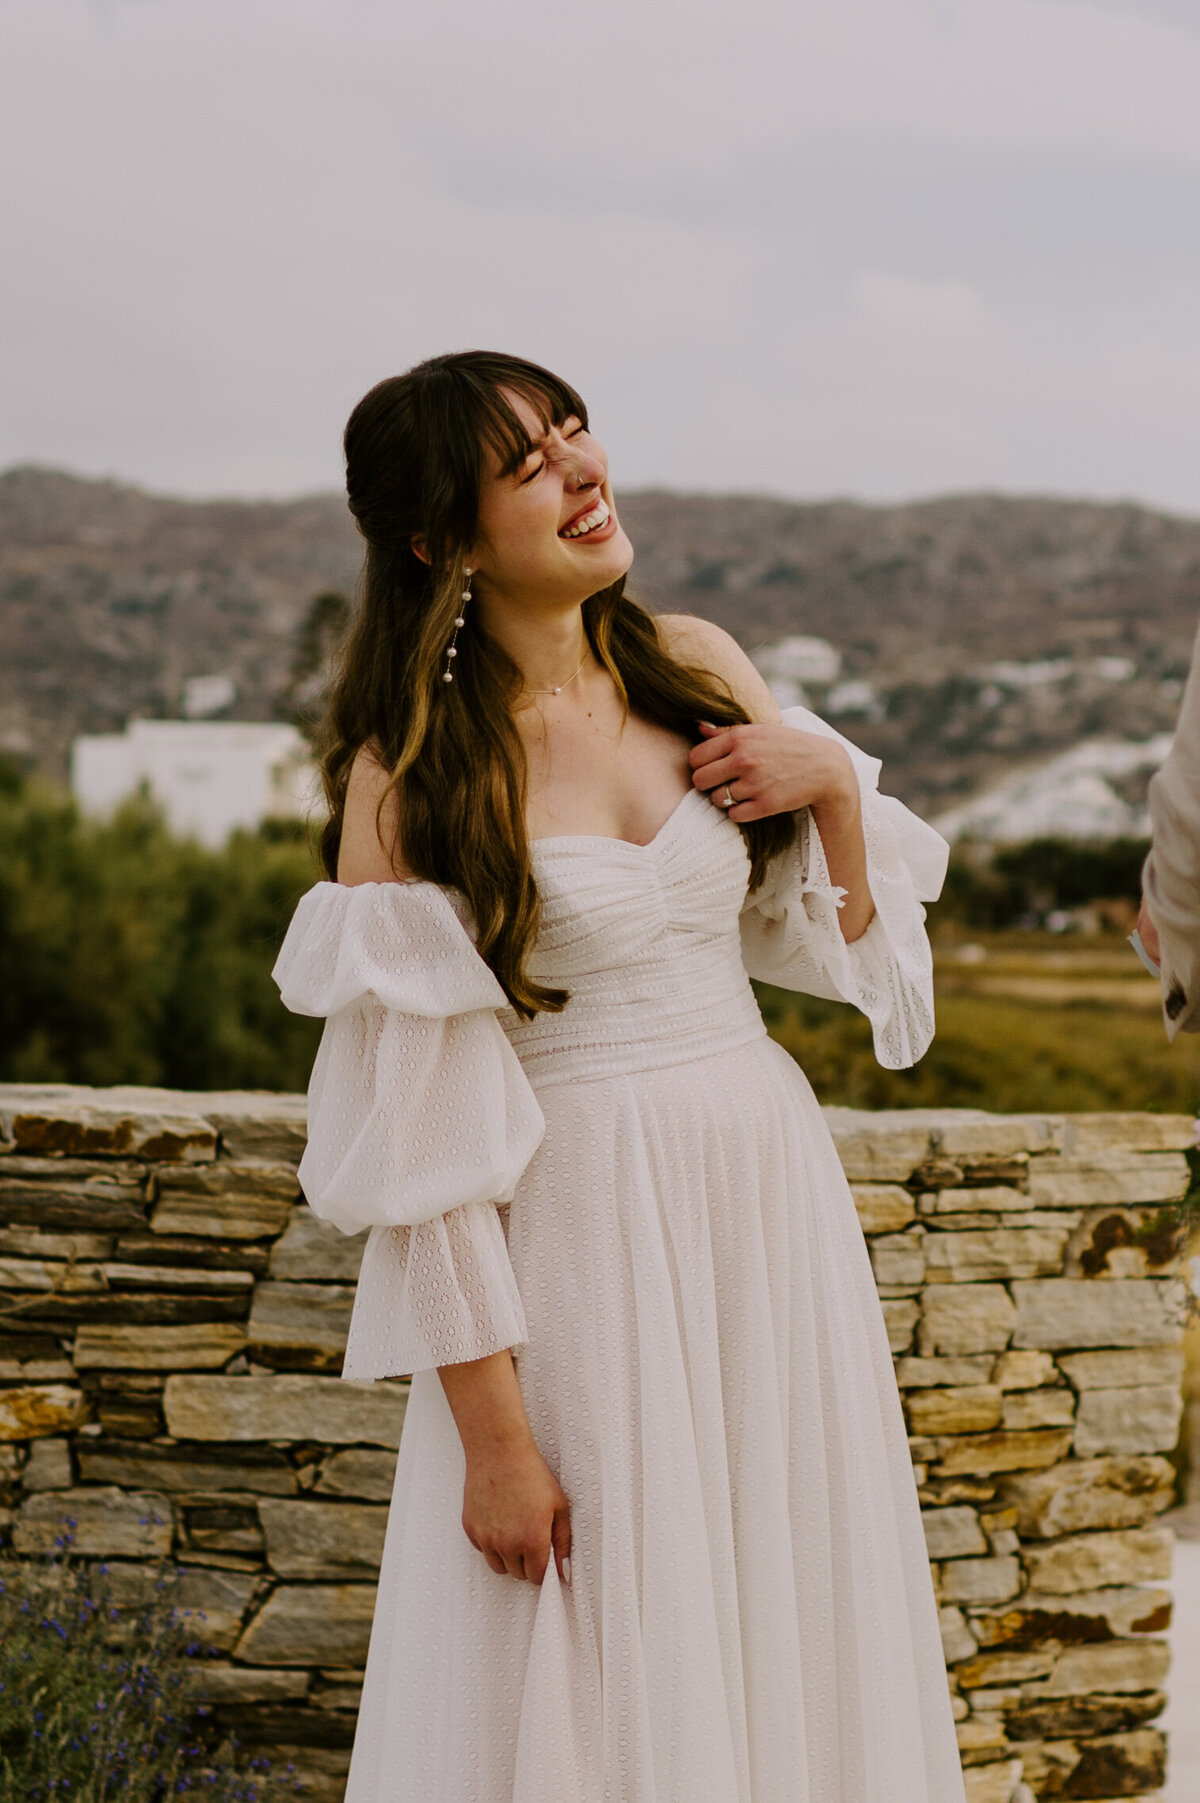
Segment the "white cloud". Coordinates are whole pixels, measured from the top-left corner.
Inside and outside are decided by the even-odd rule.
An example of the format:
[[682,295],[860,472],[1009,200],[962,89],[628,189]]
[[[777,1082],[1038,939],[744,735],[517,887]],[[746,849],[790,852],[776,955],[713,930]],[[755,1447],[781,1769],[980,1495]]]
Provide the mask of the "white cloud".
[[[1196,509],[1194,421],[1200,400],[1200,252],[1173,265],[1169,295],[1112,243],[1112,181],[1130,176],[1141,214],[1161,205],[1162,241],[1179,244],[1179,195],[1200,177],[1200,40],[1159,17],[1095,0],[700,0],[608,0],[602,16],[515,0],[425,6],[354,0],[9,0],[0,34],[0,133],[12,182],[0,218],[10,269],[0,296],[0,334],[14,356],[0,422],[0,464],[33,457],[192,491],[278,492],[339,481],[338,434],[348,408],[370,381],[433,351],[475,342],[508,347],[559,366],[588,392],[626,481],[886,496],[987,484],[1140,495]],[[969,194],[907,186],[911,233],[892,229],[889,175],[914,155],[948,172],[990,157],[991,211],[972,221]]]
[[967,283],[956,281],[926,283],[876,270],[863,270],[851,282],[849,298],[852,314],[869,326],[908,337],[933,335],[942,340],[949,336],[973,335],[984,318],[983,298]]

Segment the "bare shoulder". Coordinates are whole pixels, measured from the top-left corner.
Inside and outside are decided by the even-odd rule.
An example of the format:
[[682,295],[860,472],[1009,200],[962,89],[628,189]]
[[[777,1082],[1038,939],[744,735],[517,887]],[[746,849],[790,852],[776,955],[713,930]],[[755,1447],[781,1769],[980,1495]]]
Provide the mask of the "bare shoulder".
[[349,885],[404,880],[404,866],[390,855],[388,849],[396,840],[398,813],[395,793],[387,794],[390,771],[379,760],[373,747],[365,744],[356,754],[348,784],[338,861],[338,882]]
[[706,619],[686,614],[664,614],[657,617],[672,654],[681,660],[706,668],[724,679],[753,720],[775,724],[781,719],[780,710],[765,681],[743,649],[726,630]]

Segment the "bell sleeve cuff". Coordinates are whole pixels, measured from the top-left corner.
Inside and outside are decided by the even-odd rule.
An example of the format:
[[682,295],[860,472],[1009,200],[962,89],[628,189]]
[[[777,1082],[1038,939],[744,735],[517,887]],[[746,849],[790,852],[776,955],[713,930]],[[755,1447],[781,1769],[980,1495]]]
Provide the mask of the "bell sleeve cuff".
[[478,1357],[525,1341],[527,1329],[499,1215],[545,1133],[545,1117],[496,1015],[508,998],[473,944],[465,904],[437,884],[318,884],[300,901],[273,972],[289,1010],[326,1019],[308,1090],[308,1143],[297,1173],[311,1209],[349,1235],[371,1228],[354,1307],[344,1376],[382,1376]]
[[870,1021],[876,1058],[884,1068],[901,1069],[916,1063],[927,1049],[934,1032],[932,961],[922,904],[937,899],[944,880],[949,848],[940,835],[897,800],[878,793],[879,760],[868,756],[806,708],[784,710],[785,725],[838,739],[850,754],[859,782],[868,879],[876,910],[864,934],[848,945],[842,935],[837,915],[846,891],[833,884],[820,834],[808,810],[800,812],[794,844],[774,860],[762,887],[747,898],[740,920],[743,960],[750,977],[785,988],[851,1003]]

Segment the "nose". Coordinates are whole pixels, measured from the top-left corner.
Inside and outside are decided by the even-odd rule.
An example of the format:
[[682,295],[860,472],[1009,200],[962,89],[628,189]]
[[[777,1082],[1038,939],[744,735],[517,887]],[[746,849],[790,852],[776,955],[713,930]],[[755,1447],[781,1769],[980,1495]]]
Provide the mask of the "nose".
[[575,485],[580,492],[593,485],[599,486],[603,484],[606,474],[606,467],[601,459],[582,452],[576,459],[574,474]]

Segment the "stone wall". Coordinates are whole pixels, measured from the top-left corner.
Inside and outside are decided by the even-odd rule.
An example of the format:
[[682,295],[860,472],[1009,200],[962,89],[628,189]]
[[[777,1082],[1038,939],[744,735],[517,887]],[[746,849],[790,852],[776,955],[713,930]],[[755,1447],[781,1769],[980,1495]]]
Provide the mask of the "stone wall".
[[[339,1799],[349,1755],[406,1386],[346,1384],[337,1377],[361,1246],[317,1222],[299,1198],[294,1169],[304,1141],[303,1097],[0,1086],[0,1470],[6,1523],[18,1552],[34,1554],[72,1517],[78,1546],[135,1586],[145,1562],[164,1556],[181,1566],[180,1601],[206,1615],[208,1695],[246,1745],[288,1752],[316,1799]],[[896,1359],[938,1595],[970,1803],[1029,1803],[1030,1796],[1106,1799],[1154,1796],[1164,1780],[1164,1738],[1153,1724],[1164,1703],[1172,1532],[1157,1519],[1175,1500],[1186,1283],[1174,1203],[1186,1188],[1190,1120],[1163,1116],[1001,1117],[971,1111],[867,1113],[827,1111],[866,1233]]]

